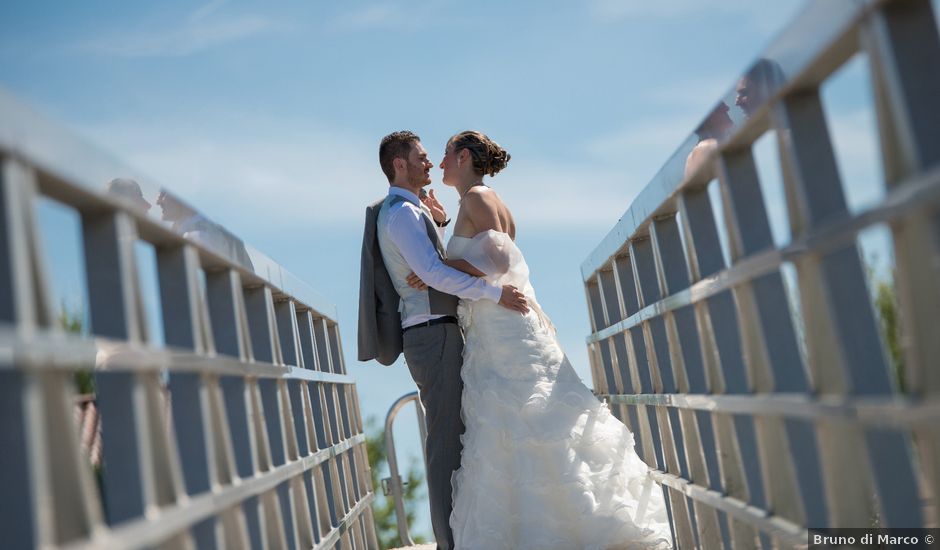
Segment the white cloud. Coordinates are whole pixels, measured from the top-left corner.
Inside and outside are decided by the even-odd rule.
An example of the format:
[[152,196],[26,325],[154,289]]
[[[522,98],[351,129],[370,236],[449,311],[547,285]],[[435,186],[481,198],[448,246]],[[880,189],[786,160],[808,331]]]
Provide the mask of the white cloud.
[[805,2],[755,2],[751,0],[713,0],[709,2],[702,2],[698,0],[661,0],[654,2],[635,0],[591,0],[588,6],[589,13],[595,18],[603,21],[667,19],[691,17],[721,13],[742,16],[742,26],[755,26],[762,31],[770,31],[778,29],[782,22],[789,21]]
[[[263,125],[243,124],[252,130],[215,128],[211,133],[184,123],[99,125],[82,128],[82,132],[117,154],[223,224],[237,227],[252,223],[265,223],[273,230],[309,230],[322,227],[360,225],[365,205],[385,194],[387,185],[376,160],[376,136],[356,136],[310,123],[308,128],[300,128],[297,122],[269,123]],[[625,183],[624,170],[587,159],[582,162],[561,163],[552,159],[514,158],[508,169],[491,182],[510,205],[519,224],[529,228],[611,228],[641,186],[640,182]],[[433,183],[449,212],[457,213],[456,193],[440,184],[440,170],[432,170]]]
[[[451,26],[455,23],[452,14],[444,15],[449,6],[455,5],[451,0],[428,0],[420,1],[412,0],[407,2],[398,2],[390,1],[376,2],[342,12],[336,17],[328,21],[326,28],[332,31],[356,31],[395,28],[401,30],[417,30],[444,22]],[[470,15],[465,13],[458,22],[467,23]]]
[[190,23],[194,23],[204,19],[216,12],[229,1],[227,0],[211,0],[190,14],[188,20]]
[[[367,201],[384,193],[383,177],[374,158],[374,143],[320,128],[301,129],[287,122],[277,131],[258,130],[248,123],[237,129],[217,128],[210,132],[184,123],[118,125],[86,127],[83,132],[114,150],[131,164],[150,174],[212,217],[241,218],[248,212],[267,223],[289,225],[338,222],[351,218],[358,220]],[[143,136],[138,128],[146,126],[147,132]]]
[[714,106],[719,98],[730,91],[734,83],[734,76],[702,76],[704,77],[682,79],[682,85],[663,86],[651,88],[645,91],[643,99],[653,105],[664,105],[669,107],[671,113],[684,113],[697,114],[703,117],[710,107]]
[[400,7],[389,4],[375,4],[345,13],[333,21],[334,25],[339,28],[360,29],[365,29],[398,25],[404,22],[405,18]]
[[211,19],[207,16],[218,7],[217,3],[212,3],[195,12],[185,21],[174,27],[145,30],[124,31],[116,32],[90,40],[76,46],[77,50],[100,55],[130,58],[186,56],[215,47],[283,29],[284,25],[266,17],[251,15]]
[[507,169],[493,180],[491,184],[511,208],[518,224],[523,227],[557,231],[567,229],[610,229],[626,209],[639,188],[627,181],[622,172],[609,167],[587,162],[571,163],[561,163],[548,159],[536,159],[526,160],[514,158]]
[[[685,156],[691,150],[693,142],[685,142],[700,117],[676,115],[668,118],[641,121],[617,131],[596,137],[585,145],[585,154],[600,164],[615,167],[622,174],[624,179],[629,178],[629,185],[638,192],[649,183],[677,151],[681,146],[686,145],[681,161],[684,168]],[[626,203],[621,210],[626,210]]]
[[648,2],[633,0],[592,0],[588,6],[591,14],[599,19],[606,20],[641,17],[672,17],[699,12],[709,7],[713,9],[717,5],[721,2],[712,2],[707,5],[693,0],[661,0],[657,2]]
[[613,163],[622,161],[625,155],[645,157],[655,157],[661,164],[677,148],[696,126],[696,117],[688,116],[676,116],[669,119],[642,121],[614,132],[601,135],[588,142],[585,150],[592,157],[601,161]]

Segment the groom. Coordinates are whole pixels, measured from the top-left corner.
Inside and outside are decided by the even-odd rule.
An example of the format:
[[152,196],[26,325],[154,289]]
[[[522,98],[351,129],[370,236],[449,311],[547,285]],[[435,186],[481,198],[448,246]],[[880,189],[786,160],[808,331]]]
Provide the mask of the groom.
[[[528,308],[523,294],[512,286],[499,287],[444,265],[443,232],[449,221],[443,208],[434,197],[419,199],[423,188],[431,182],[429,170],[433,166],[418,136],[409,131],[399,131],[382,138],[379,150],[380,165],[390,184],[387,197],[367,207],[361,262],[358,355],[360,362],[375,359],[386,366],[394,363],[402,350],[426,412],[427,430],[426,452],[429,497],[434,535],[441,550],[453,549],[453,539],[449,523],[452,504],[451,474],[460,467],[460,436],[465,429],[460,416],[462,385],[461,376],[463,338],[456,319],[458,297],[470,300],[488,299],[510,309],[523,312]],[[412,272],[428,286],[422,290],[410,287],[407,281]]]

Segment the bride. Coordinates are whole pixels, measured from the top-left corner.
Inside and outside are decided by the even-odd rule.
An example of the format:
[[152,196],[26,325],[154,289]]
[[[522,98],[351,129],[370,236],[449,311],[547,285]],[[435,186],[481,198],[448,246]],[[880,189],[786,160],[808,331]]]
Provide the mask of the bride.
[[[558,344],[553,326],[536,301],[524,257],[514,243],[516,228],[511,212],[495,191],[483,184],[484,175],[493,176],[506,166],[511,155],[481,132],[464,131],[449,139],[441,165],[444,183],[455,188],[460,196],[460,207],[447,251],[447,264],[498,285],[511,284],[524,292],[531,309],[525,316],[486,301],[459,301],[458,318],[465,335],[462,414],[465,425],[460,469],[453,475],[454,503],[450,521],[457,549],[549,549],[670,548],[671,536],[662,492],[647,476],[647,465],[635,454],[633,434],[583,385]],[[413,275],[408,282],[419,289],[424,284]],[[429,207],[440,207],[432,193]]]

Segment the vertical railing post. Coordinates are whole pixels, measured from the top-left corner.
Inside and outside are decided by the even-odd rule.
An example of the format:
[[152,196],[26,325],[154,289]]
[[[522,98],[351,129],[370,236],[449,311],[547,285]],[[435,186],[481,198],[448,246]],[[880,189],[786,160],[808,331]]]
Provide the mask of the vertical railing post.
[[[873,13],[862,28],[862,44],[869,58],[880,139],[881,156],[888,190],[898,190],[911,185],[916,176],[936,170],[940,163],[940,111],[936,107],[936,99],[940,93],[940,74],[935,70],[940,63],[940,39],[938,35],[936,14],[929,0],[890,3]],[[940,210],[934,208],[918,210],[891,223],[896,265],[895,278],[905,336],[902,341],[904,362],[904,385],[911,394],[926,397],[940,395],[940,377],[936,368],[936,359],[940,354],[940,329],[936,322],[940,304]],[[940,490],[940,428],[925,425],[913,431],[924,476],[922,498],[935,503],[927,513],[934,525],[940,517],[936,503]]]
[[[737,317],[731,292],[725,291],[699,304],[694,309],[702,359],[703,381],[695,368],[689,379],[699,387],[706,384],[711,393],[746,392],[746,378],[737,329]],[[748,478],[733,416],[726,413],[697,413],[702,434],[711,487],[722,491],[744,502],[751,502]],[[686,191],[678,203],[685,221],[684,234],[688,250],[690,282],[714,275],[725,267],[712,205],[706,187],[700,186]],[[757,538],[756,531],[743,523],[729,518],[731,546],[754,546]]]
[[[659,284],[659,293],[663,298],[689,285],[689,278],[680,237],[680,230],[675,213],[657,216],[650,225],[650,233],[654,264]],[[662,393],[679,393],[680,386],[687,386],[688,379],[686,374],[674,314],[668,312],[650,322],[653,345],[662,383]],[[687,480],[690,476],[686,448],[690,437],[684,429],[693,427],[681,422],[678,410],[670,407],[658,409],[660,425],[664,428],[663,435],[666,442],[667,471]],[[672,500],[672,517],[681,547],[700,545],[699,537],[700,531],[694,514],[689,514],[690,503],[685,495],[669,490]]]
[[[213,346],[207,324],[208,314],[198,275],[200,265],[197,251],[190,245],[157,247],[157,262],[166,346],[198,353],[205,353]],[[211,388],[206,385],[204,376],[194,373],[183,373],[170,371],[168,381],[169,394],[174,396],[170,401],[176,445],[179,453],[186,493],[191,496],[207,491],[218,478],[216,452],[211,438],[221,437],[221,432],[212,429],[212,417],[210,399]],[[213,518],[193,528],[196,544],[201,547],[213,547],[217,542],[217,523]],[[211,437],[206,432],[216,434]]]
[[[805,256],[797,262],[804,316],[813,321],[807,323],[807,342],[812,369],[821,381],[818,391],[847,395],[891,395],[894,391],[871,304],[861,259],[856,242],[833,250]],[[832,523],[836,525],[863,525],[879,508],[882,525],[911,525],[921,514],[906,436],[897,431],[865,430],[842,421],[830,420],[819,425]],[[818,90],[796,92],[784,98],[777,112],[777,131],[788,134],[783,162],[789,166],[792,179],[783,183],[795,189],[796,208],[804,219],[806,232],[847,215],[847,209]],[[854,483],[853,497],[846,496],[844,483]],[[857,450],[867,448],[868,454],[860,457]]]
[[[751,376],[756,392],[805,392],[809,390],[792,323],[789,303],[779,269],[738,286],[735,291],[739,307],[739,311]],[[722,156],[720,175],[732,260],[736,260],[773,249],[774,243],[752,152],[749,148],[727,152]],[[774,509],[776,514],[798,524],[806,524],[805,499],[801,493],[813,490],[797,483],[797,469],[786,421],[778,417],[763,415],[755,418],[755,428],[760,459],[764,466],[763,479],[768,505]],[[815,441],[802,438],[797,447],[815,449]],[[819,468],[810,459],[799,463],[805,470]],[[813,456],[802,453],[801,457]]]
[[[21,370],[23,358],[11,354],[0,367],[0,414],[4,426],[0,433],[0,481],[7,497],[0,513],[0,527],[5,535],[4,543],[14,547],[33,547],[58,545],[89,536],[101,521],[101,509],[93,496],[94,487],[73,426],[74,388],[70,372]],[[53,330],[53,318],[49,296],[49,281],[34,211],[37,197],[36,173],[21,162],[10,157],[0,156],[0,321],[15,327],[13,336],[29,338],[41,331]]]

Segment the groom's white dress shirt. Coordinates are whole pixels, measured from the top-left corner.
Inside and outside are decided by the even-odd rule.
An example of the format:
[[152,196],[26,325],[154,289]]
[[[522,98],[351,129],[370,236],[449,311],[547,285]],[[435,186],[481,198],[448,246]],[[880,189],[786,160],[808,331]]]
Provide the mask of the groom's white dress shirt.
[[[398,195],[407,200],[391,204],[387,200],[379,213],[377,223],[378,240],[382,256],[393,283],[401,298],[402,329],[443,316],[430,313],[430,304],[427,291],[419,291],[407,285],[407,276],[413,271],[427,285],[442,292],[471,300],[487,299],[498,303],[502,293],[502,288],[452,268],[443,263],[434,245],[429,238],[424,215],[433,220],[429,211],[414,193],[399,187],[391,186],[389,196]],[[443,244],[444,229],[437,227],[438,237]]]

